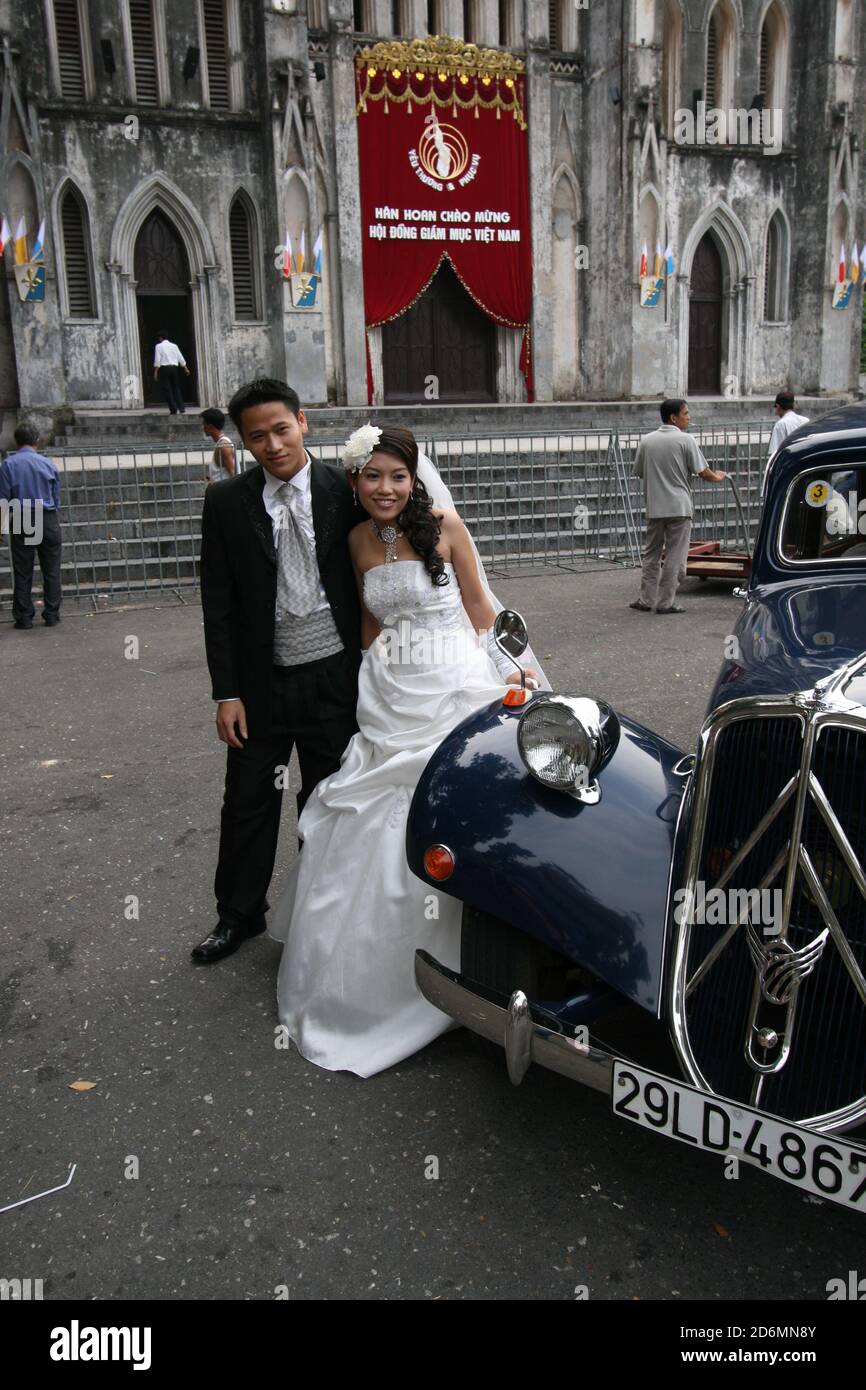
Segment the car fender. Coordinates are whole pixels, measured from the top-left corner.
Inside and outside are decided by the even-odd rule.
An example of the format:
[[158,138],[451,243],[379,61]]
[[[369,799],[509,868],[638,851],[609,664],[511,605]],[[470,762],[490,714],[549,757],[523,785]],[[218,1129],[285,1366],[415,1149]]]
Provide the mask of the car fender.
[[[673,770],[683,752],[642,726],[621,716],[618,744],[598,775],[601,797],[597,804],[584,804],[572,796],[545,788],[524,767],[517,745],[517,723],[524,710],[494,704],[464,720],[437,749],[421,777],[411,805],[407,828],[407,858],[413,873],[434,888],[513,924],[591,971],[630,1000],[659,1015],[662,1007],[666,912],[674,842],[685,780]],[[454,871],[444,883],[431,880],[424,868],[424,852],[435,843],[447,846],[454,856]]]

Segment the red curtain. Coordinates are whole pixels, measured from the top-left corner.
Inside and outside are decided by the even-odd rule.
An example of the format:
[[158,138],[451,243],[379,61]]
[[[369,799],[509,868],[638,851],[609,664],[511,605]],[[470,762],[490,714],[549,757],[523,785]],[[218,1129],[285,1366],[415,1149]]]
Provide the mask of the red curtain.
[[[387,71],[359,66],[357,77],[365,314],[368,328],[398,317],[417,300],[446,256],[469,294],[492,320],[524,331],[521,359],[529,400],[533,399],[529,336],[531,301],[531,258],[524,78],[451,73]],[[368,353],[368,389],[372,392]]]

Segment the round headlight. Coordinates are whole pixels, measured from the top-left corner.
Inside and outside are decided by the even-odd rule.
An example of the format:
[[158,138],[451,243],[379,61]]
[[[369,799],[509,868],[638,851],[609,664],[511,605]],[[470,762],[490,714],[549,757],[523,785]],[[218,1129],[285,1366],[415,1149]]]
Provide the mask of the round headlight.
[[577,794],[588,793],[587,799],[597,799],[598,792],[594,779],[604,756],[603,713],[597,702],[585,697],[548,696],[534,701],[520,721],[517,737],[520,755],[528,771],[543,784],[553,789]]

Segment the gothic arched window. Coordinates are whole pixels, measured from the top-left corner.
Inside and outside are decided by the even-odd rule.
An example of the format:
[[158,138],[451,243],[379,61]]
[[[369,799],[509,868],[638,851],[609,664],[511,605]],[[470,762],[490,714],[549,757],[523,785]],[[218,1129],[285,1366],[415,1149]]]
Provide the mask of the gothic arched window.
[[59,74],[60,93],[65,99],[84,100],[85,94],[83,34],[78,0],[53,0],[54,36]]
[[67,317],[90,319],[96,317],[92,254],[88,213],[83,198],[74,186],[68,185],[62,196],[60,206],[60,218],[63,253],[63,290]]
[[128,0],[132,64],[135,88],[135,99],[138,105],[157,106],[159,101],[159,86],[157,60],[157,41],[155,19],[152,0]]
[[710,16],[707,33],[705,76],[705,98],[707,109],[728,109],[733,106],[736,47],[736,19],[729,0],[718,0]]
[[227,28],[224,0],[200,0],[204,61],[202,65],[203,86],[207,88],[207,104],[214,109],[229,109]]
[[664,15],[661,94],[663,127],[668,137],[673,134],[676,112],[679,106],[680,79],[682,46],[682,16],[678,0],[665,0]]
[[247,195],[240,191],[232,201],[229,218],[234,314],[235,321],[257,320],[261,318],[261,289],[259,277],[259,267],[258,240],[254,210]]
[[764,321],[770,323],[785,323],[788,317],[789,239],[787,224],[781,212],[777,211],[771,219],[767,230],[764,265],[764,296],[763,313]]
[[788,24],[786,11],[779,0],[774,0],[766,12],[761,29],[759,55],[759,89],[758,94],[765,109],[784,109],[788,60]]

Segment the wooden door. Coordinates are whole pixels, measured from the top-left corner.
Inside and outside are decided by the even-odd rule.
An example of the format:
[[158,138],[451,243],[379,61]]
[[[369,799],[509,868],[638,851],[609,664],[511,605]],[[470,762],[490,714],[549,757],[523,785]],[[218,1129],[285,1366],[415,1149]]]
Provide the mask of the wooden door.
[[688,390],[690,394],[709,395],[721,394],[721,371],[723,280],[721,256],[711,235],[707,233],[699,244],[694,259],[690,280],[689,339],[689,369]]
[[[383,327],[383,364],[385,403],[448,403],[491,402],[495,400],[495,324],[478,307],[460,283],[449,262],[443,261],[427,290],[408,311]],[[431,384],[436,386],[438,396],[431,393]]]

